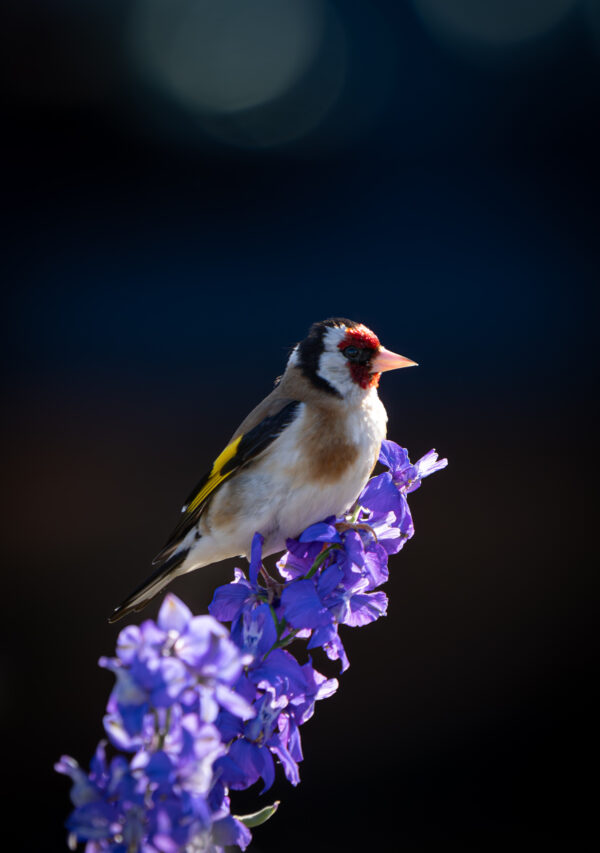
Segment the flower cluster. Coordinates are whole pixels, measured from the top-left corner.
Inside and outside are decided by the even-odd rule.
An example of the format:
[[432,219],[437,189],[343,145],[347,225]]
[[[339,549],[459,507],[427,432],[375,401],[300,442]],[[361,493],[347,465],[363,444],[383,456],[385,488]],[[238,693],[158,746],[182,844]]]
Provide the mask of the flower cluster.
[[[388,579],[388,556],[398,552],[415,531],[406,496],[420,485],[422,479],[447,464],[433,450],[412,466],[404,449],[384,440],[379,460],[389,469],[369,481],[349,516],[342,519],[329,518],[308,528],[296,540],[287,540],[287,551],[276,565],[281,578],[273,579],[262,566],[262,537],[258,532],[253,539],[248,577],[236,568],[233,582],[217,588],[207,616],[195,616],[173,594],[166,595],[157,619],[126,627],[118,636],[116,656],[99,662],[116,676],[103,724],[110,743],[121,753],[107,761],[105,740],[101,742],[87,774],[70,757],[63,757],[55,768],[73,779],[71,798],[74,808],[67,822],[70,847],[86,841],[86,853],[194,853],[199,850],[218,853],[228,844],[245,849],[251,838],[250,829],[274,814],[277,804],[241,818],[230,813],[230,791],[245,789],[261,779],[263,793],[274,783],[277,762],[291,783],[297,785],[302,754],[300,728],[313,714],[316,701],[334,695],[339,681],[315,670],[309,650],[320,648],[345,671],[350,666],[339,632],[339,625],[363,626],[386,614],[387,596],[378,588]],[[302,665],[286,647],[296,640],[305,640],[309,659]]]
[[120,754],[107,763],[104,741],[99,746],[88,777],[71,758],[63,757],[55,769],[71,776],[73,783],[71,798],[75,808],[66,823],[73,841],[86,840],[88,853],[104,850],[126,853],[140,850],[173,853],[180,850],[209,849],[229,844],[246,847],[251,836],[244,824],[230,816],[227,790],[215,771],[215,762],[227,752],[219,730],[215,724],[221,712],[246,721],[255,714],[250,704],[234,689],[250,659],[231,641],[228,631],[211,616],[193,616],[186,606],[173,595],[166,595],[156,623],[148,620],[140,626],[128,626],[119,634],[116,658],[102,658],[100,664],[114,672],[116,681],[107,706],[104,726],[111,743],[123,752],[134,754],[129,761]]

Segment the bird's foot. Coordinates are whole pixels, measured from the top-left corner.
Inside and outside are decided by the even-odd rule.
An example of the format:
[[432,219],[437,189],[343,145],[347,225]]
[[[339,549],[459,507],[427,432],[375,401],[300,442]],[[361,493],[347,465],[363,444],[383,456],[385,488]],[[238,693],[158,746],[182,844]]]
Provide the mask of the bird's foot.
[[367,531],[372,535],[375,542],[378,542],[377,536],[373,528],[370,524],[363,522],[336,522],[334,525],[339,534],[351,530],[356,532],[361,531]]
[[283,590],[284,584],[280,581],[272,577],[267,571],[262,563],[259,572],[263,579],[266,589],[268,597],[268,603],[272,603],[276,599],[281,597]]

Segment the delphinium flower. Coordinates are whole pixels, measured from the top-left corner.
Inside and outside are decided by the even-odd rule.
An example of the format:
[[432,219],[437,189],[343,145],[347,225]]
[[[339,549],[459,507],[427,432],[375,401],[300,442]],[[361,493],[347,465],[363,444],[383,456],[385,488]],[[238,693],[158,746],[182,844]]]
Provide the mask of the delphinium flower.
[[[379,460],[389,470],[371,479],[346,518],[329,518],[307,528],[296,540],[287,540],[287,550],[277,563],[279,578],[271,577],[261,563],[263,538],[258,532],[253,539],[248,575],[236,567],[233,582],[217,588],[207,616],[194,616],[176,596],[166,595],[157,620],[127,627],[119,634],[116,657],[99,661],[117,676],[103,724],[112,746],[124,753],[107,760],[102,741],[87,775],[74,760],[64,756],[55,768],[71,777],[73,810],[67,822],[70,844],[86,841],[86,853],[108,850],[117,853],[194,853],[201,850],[216,853],[226,845],[248,846],[250,829],[274,814],[277,803],[242,819],[230,815],[230,791],[245,789],[262,779],[262,793],[273,785],[278,763],[293,786],[299,783],[302,754],[300,727],[313,716],[316,701],[333,696],[339,683],[314,669],[310,651],[320,647],[344,671],[350,666],[339,632],[340,626],[361,627],[386,614],[388,596],[379,588],[388,578],[388,557],[398,552],[415,531],[406,495],[418,488],[422,479],[447,465],[433,450],[412,466],[404,448],[384,440]],[[305,641],[308,659],[301,665],[289,648],[294,641]]]
[[[227,721],[227,736],[232,738],[227,758],[220,760],[229,767],[231,787],[246,787],[234,778],[237,766],[246,768],[248,780],[262,778],[265,790],[272,784],[274,773],[270,752],[278,757],[290,782],[299,782],[298,763],[302,756],[299,729],[304,719],[299,719],[295,711],[307,689],[299,677],[300,665],[286,648],[294,639],[307,639],[307,650],[322,647],[329,659],[340,660],[342,673],[350,666],[339,632],[339,625],[355,627],[367,624],[386,614],[388,596],[379,588],[388,578],[387,558],[400,550],[415,531],[405,494],[418,487],[421,478],[447,465],[447,460],[438,460],[435,450],[411,467],[407,452],[388,440],[382,446],[380,461],[390,469],[369,481],[348,519],[329,518],[306,529],[296,540],[287,540],[287,551],[277,564],[283,583],[269,577],[263,569],[260,552],[262,537],[257,533],[252,544],[249,579],[237,568],[233,583],[218,587],[208,611],[218,619],[231,623],[233,637],[243,650],[254,652],[254,661],[247,669],[247,681],[256,686],[256,717],[245,723]],[[333,695],[338,680],[325,678],[308,664],[305,674],[322,685],[315,698]]]
[[232,789],[246,788],[262,777],[265,791],[272,785],[275,777],[274,755],[279,760],[289,781],[296,785],[299,781],[298,764],[302,756],[298,726],[311,716],[315,700],[332,695],[337,687],[337,679],[327,679],[315,670],[309,662],[302,667],[283,646],[294,637],[277,615],[283,585],[269,579],[269,586],[261,586],[258,581],[262,567],[261,552],[263,537],[256,533],[252,545],[248,581],[241,571],[236,569],[234,583],[218,588],[209,609],[214,617],[232,623],[231,636],[242,649],[253,657],[238,688],[246,698],[252,697],[255,715],[245,722],[226,712],[221,713],[217,725],[230,743],[227,756],[218,762],[224,779]]
[[140,626],[129,626],[119,633],[116,658],[100,660],[101,665],[115,672],[116,682],[109,699],[104,724],[110,742],[132,757],[116,756],[107,764],[103,741],[87,776],[70,757],[63,757],[55,769],[70,776],[74,782],[71,797],[75,808],[67,822],[72,847],[78,840],[87,841],[86,853],[107,850],[117,853],[219,850],[228,843],[246,847],[251,835],[243,823],[230,816],[227,792],[214,769],[215,761],[227,750],[214,723],[222,709],[247,720],[255,714],[250,704],[233,689],[249,660],[231,640],[228,631],[211,616],[193,616],[187,607],[173,595],[166,595],[156,623],[149,619]]

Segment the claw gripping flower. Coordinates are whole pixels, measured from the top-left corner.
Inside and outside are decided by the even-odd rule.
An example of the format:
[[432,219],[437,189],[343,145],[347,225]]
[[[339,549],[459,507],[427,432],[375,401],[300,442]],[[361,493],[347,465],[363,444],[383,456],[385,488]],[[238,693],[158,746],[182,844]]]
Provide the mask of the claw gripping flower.
[[[236,568],[233,582],[217,588],[207,615],[195,616],[172,593],[165,597],[157,619],[125,627],[118,636],[115,658],[101,658],[100,665],[113,672],[116,678],[103,722],[108,739],[100,743],[87,773],[66,755],[56,764],[56,770],[70,777],[73,809],[67,821],[70,849],[85,842],[85,853],[197,853],[222,853],[226,845],[245,849],[251,840],[250,830],[274,814],[278,803],[242,817],[231,814],[230,792],[248,788],[260,780],[262,793],[273,785],[278,764],[293,786],[300,782],[299,765],[303,758],[300,729],[313,715],[316,702],[334,695],[339,681],[315,670],[309,650],[320,648],[345,671],[350,666],[339,632],[340,626],[361,627],[386,614],[387,596],[380,588],[388,578],[388,557],[399,552],[415,531],[406,496],[420,486],[422,479],[447,465],[433,450],[412,466],[404,449],[384,440],[378,460],[389,470],[369,480],[349,516],[328,518],[305,529],[296,539],[287,539],[287,550],[277,563],[280,578],[271,578],[262,565],[263,537],[257,533],[253,539],[248,576]],[[310,659],[301,665],[289,649],[292,643],[305,643]],[[115,756],[106,758],[108,744]]]

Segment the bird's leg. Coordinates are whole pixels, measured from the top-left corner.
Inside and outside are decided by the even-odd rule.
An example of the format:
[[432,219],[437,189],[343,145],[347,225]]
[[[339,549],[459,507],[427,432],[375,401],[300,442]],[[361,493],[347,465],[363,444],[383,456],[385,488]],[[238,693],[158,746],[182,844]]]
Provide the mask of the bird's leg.
[[359,531],[360,530],[364,530],[370,532],[377,544],[378,541],[377,536],[373,528],[370,524],[364,522],[351,521],[347,522],[336,522],[334,525],[339,534],[349,530]]
[[259,572],[264,581],[268,597],[268,602],[271,603],[276,598],[280,598],[282,593],[284,584],[271,576],[267,571],[262,562]]

